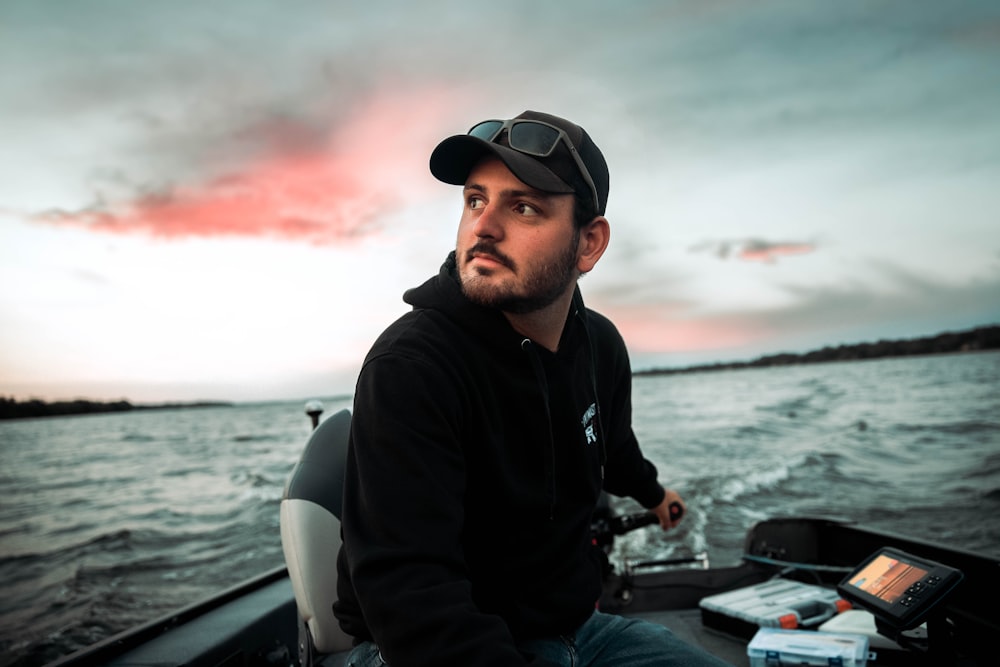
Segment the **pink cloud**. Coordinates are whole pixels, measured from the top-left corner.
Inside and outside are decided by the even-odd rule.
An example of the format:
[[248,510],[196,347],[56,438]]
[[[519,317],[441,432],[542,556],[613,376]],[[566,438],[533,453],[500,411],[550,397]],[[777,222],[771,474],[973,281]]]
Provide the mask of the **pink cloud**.
[[749,240],[744,243],[737,255],[740,259],[748,261],[759,261],[773,263],[781,256],[787,256],[810,253],[816,250],[815,245],[810,243],[782,242],[768,242],[757,240]]
[[[186,182],[158,192],[138,194],[127,200],[110,202],[75,211],[56,210],[37,214],[33,219],[48,223],[81,227],[100,233],[145,235],[165,239],[196,237],[270,237],[325,245],[377,232],[380,218],[423,194],[419,186],[427,172],[426,159],[448,105],[447,95],[426,90],[416,95],[382,94],[363,101],[350,114],[341,117],[325,136],[284,121],[256,128],[254,140],[268,147],[263,154],[205,182]],[[316,141],[304,142],[302,137],[316,136]]]
[[696,252],[705,251],[712,252],[721,259],[727,259],[731,256],[744,261],[756,261],[768,263],[775,263],[779,257],[811,253],[817,249],[816,244],[810,242],[768,241],[761,239],[750,238],[745,239],[714,241],[709,241],[698,244],[691,249]]
[[764,338],[769,334],[752,323],[732,317],[705,317],[694,320],[673,309],[661,307],[636,305],[632,306],[610,306],[604,311],[616,324],[629,347],[637,352],[692,352],[728,349],[748,345]]

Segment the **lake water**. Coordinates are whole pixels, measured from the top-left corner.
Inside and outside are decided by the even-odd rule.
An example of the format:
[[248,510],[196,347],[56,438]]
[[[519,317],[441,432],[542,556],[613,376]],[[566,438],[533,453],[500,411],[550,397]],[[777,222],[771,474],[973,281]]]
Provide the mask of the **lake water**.
[[[714,566],[737,563],[746,529],[757,520],[784,514],[839,518],[1000,556],[1000,353],[992,352],[643,377],[634,380],[634,425],[647,456],[659,466],[662,482],[681,491],[690,509],[682,529],[665,536],[654,530],[635,532],[617,544],[617,556],[657,558],[707,551]],[[0,422],[0,665],[37,665],[190,603],[282,563],[277,512],[283,485],[311,429],[302,401]],[[328,415],[351,403],[344,398],[324,400]],[[623,510],[639,509],[628,502],[618,503]]]

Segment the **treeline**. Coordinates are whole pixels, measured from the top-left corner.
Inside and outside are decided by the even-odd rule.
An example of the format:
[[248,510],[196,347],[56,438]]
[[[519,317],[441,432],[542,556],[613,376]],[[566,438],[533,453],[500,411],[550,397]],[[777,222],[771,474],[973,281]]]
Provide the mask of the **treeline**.
[[946,332],[934,336],[912,339],[882,340],[872,343],[862,343],[849,345],[829,346],[802,354],[784,353],[763,356],[751,361],[718,363],[671,369],[654,369],[638,371],[634,375],[654,375],[790,365],[871,359],[888,357],[911,356],[1000,349],[1000,325],[992,325],[959,332]]
[[121,412],[179,408],[228,406],[232,403],[220,402],[171,403],[143,405],[136,405],[124,400],[105,402],[80,399],[69,401],[48,402],[37,399],[19,401],[12,398],[0,397],[0,419],[31,418]]

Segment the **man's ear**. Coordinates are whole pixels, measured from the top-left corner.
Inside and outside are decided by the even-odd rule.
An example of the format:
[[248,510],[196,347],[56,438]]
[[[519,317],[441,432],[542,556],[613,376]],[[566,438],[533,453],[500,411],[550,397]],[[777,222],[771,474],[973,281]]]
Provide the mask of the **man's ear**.
[[608,220],[603,216],[597,216],[581,229],[579,247],[579,255],[577,263],[577,267],[582,275],[592,270],[607,248],[610,238],[610,226]]

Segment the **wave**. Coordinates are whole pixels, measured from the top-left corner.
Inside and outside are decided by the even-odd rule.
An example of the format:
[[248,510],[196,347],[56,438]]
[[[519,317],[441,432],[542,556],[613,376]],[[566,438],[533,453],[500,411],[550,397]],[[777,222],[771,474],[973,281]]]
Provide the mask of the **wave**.
[[160,438],[151,435],[138,433],[127,433],[122,436],[120,442],[139,443],[147,443],[156,441]]
[[192,475],[204,473],[205,471],[204,467],[198,463],[194,463],[185,467],[179,467],[162,471],[160,475],[165,478],[183,478]]
[[798,383],[796,389],[803,391],[800,395],[756,406],[755,410],[794,419],[818,419],[828,414],[832,406],[836,404],[846,393],[845,388],[838,388],[822,378],[811,378]]
[[261,472],[243,471],[234,476],[233,480],[236,485],[242,487],[250,486],[255,488],[281,486],[283,483],[283,479],[278,479]]
[[279,438],[270,434],[242,434],[231,437],[233,442],[274,442],[279,440]]
[[749,496],[772,492],[791,477],[793,470],[806,464],[809,460],[809,455],[802,455],[797,457],[775,460],[747,468],[742,471],[711,478],[704,478],[694,484],[700,495],[712,498],[715,502],[732,503]]
[[972,469],[968,471],[967,476],[971,478],[983,478],[996,476],[1000,476],[1000,452],[996,452],[988,455]]
[[716,499],[725,502],[732,502],[744,496],[758,493],[762,490],[772,489],[780,482],[788,479],[790,472],[790,465],[778,465],[768,469],[752,471],[743,477],[729,479],[723,482],[716,492]]
[[[269,427],[260,428],[260,430],[254,431],[259,425],[255,423],[247,425],[241,425],[241,431],[233,435],[228,439],[232,442],[241,443],[285,443],[289,441],[289,437],[287,433],[273,430]],[[292,439],[303,447],[309,434],[303,436]]]
[[1000,432],[1000,422],[989,420],[974,419],[962,421],[933,423],[903,423],[895,425],[896,430],[906,433],[915,433],[932,432],[953,435],[969,435]]
[[742,425],[737,428],[735,432],[735,438],[742,440],[748,440],[752,441],[762,439],[772,439],[777,437],[783,433],[783,429],[780,425],[771,423],[762,422],[756,424],[746,425]]
[[55,560],[67,560],[88,555],[96,551],[124,551],[129,549],[133,531],[122,529],[105,533],[67,544],[54,543],[51,549],[30,551],[0,557],[0,568],[9,563],[26,563],[45,562]]

